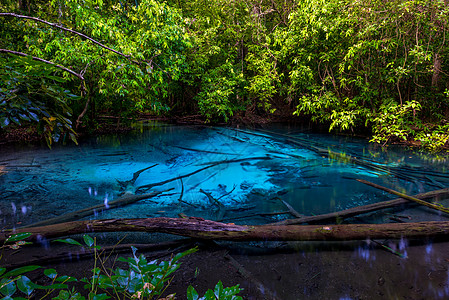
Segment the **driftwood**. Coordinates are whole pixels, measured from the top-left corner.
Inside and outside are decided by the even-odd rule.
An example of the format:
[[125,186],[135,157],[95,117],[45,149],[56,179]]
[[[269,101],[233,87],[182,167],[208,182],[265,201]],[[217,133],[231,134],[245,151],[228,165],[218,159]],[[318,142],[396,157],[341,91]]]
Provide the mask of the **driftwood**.
[[379,185],[373,183],[365,180],[359,179],[357,179],[357,181],[376,188],[382,190],[400,197],[417,203],[421,205],[429,207],[439,211],[444,212],[449,214],[449,209],[442,206],[439,206],[419,199],[399,192]]
[[[63,223],[39,227],[23,228],[17,229],[13,233],[31,233],[30,239],[46,239],[76,234],[96,232],[158,232],[194,238],[203,239],[238,241],[265,241],[269,240],[286,241],[332,241],[378,239],[419,238],[431,237],[436,238],[449,238],[449,221],[440,221],[409,223],[365,224],[324,225],[291,225],[287,226],[265,225],[252,226],[228,224],[197,218],[162,218],[89,220]],[[5,231],[0,234],[0,241],[5,241],[13,232]]]
[[126,194],[120,198],[116,200],[112,201],[107,204],[101,204],[90,207],[73,212],[68,213],[60,216],[42,221],[29,225],[22,227],[25,228],[34,227],[38,226],[42,226],[64,222],[74,221],[94,214],[99,210],[116,208],[122,206],[134,203],[141,200],[150,198],[155,197],[163,193],[173,189],[169,189],[169,190],[140,195]]
[[[348,209],[341,211],[313,216],[309,216],[295,219],[291,219],[277,222],[270,225],[288,225],[309,223],[310,224],[321,222],[335,222],[346,218],[353,217],[358,215],[392,207],[410,203],[411,202],[407,200],[402,198],[397,198],[397,199],[356,207]],[[428,199],[435,198],[441,196],[445,196],[449,195],[449,188],[428,192],[415,195],[413,197],[423,200],[424,199]]]

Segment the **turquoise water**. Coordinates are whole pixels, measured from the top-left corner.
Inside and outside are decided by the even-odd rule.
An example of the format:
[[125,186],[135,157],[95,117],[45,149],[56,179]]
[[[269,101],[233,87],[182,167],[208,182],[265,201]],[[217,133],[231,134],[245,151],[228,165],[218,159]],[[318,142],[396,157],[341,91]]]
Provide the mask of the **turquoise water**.
[[[15,228],[50,219],[85,208],[99,205],[95,212],[83,219],[123,218],[178,217],[179,214],[241,224],[267,224],[293,217],[284,202],[303,215],[317,215],[396,198],[388,193],[360,183],[354,179],[363,179],[410,195],[449,187],[448,159],[440,155],[417,152],[398,147],[390,147],[386,150],[362,139],[315,133],[300,127],[278,125],[263,129],[192,126],[180,126],[156,123],[139,123],[133,131],[126,134],[100,136],[81,141],[79,145],[56,146],[51,149],[30,145],[0,146],[0,223],[3,228]],[[404,239],[368,241],[343,242],[276,242],[220,243],[268,290],[280,299],[445,299],[449,296],[449,268],[448,243],[438,243],[428,240],[418,243]],[[345,219],[345,223],[415,222],[420,221],[447,220],[449,216],[415,205]],[[155,191],[163,192],[159,195],[117,208],[110,208],[110,204],[126,195],[137,195]],[[150,240],[147,233],[128,237],[132,243]],[[435,200],[449,208],[449,196]],[[224,274],[237,271],[229,267],[219,271]],[[111,237],[113,245],[123,237],[118,235]],[[158,241],[170,237],[150,235]],[[214,265],[215,256],[204,256]],[[207,278],[208,274],[202,268],[199,272]],[[241,282],[245,287],[254,283]],[[41,243],[47,248],[50,243]]]
[[[237,129],[221,127],[182,126],[154,123],[137,124],[135,131],[125,134],[100,136],[81,141],[80,145],[57,146],[51,150],[46,147],[29,146],[3,147],[0,159],[0,221],[4,229],[19,227],[99,204],[105,205],[89,218],[128,218],[166,216],[175,218],[180,212],[186,215],[246,224],[264,224],[292,217],[288,214],[269,214],[288,210],[280,199],[285,201],[302,215],[316,215],[395,198],[387,193],[359,183],[354,179],[365,179],[411,195],[449,186],[447,158],[390,147],[387,152],[365,140],[314,133],[290,126],[271,126],[270,130]],[[118,208],[108,209],[108,203],[122,197],[124,193],[140,194],[154,191],[165,191],[160,196]],[[417,208],[409,212],[413,215],[412,221],[446,219],[443,215],[428,213]],[[163,184],[157,184],[179,176],[185,177]],[[210,167],[190,176],[184,176],[208,166]],[[132,183],[134,173],[143,170]],[[382,216],[377,222],[391,221]],[[357,158],[357,163],[344,158],[349,157]],[[143,186],[157,183],[148,190]]]

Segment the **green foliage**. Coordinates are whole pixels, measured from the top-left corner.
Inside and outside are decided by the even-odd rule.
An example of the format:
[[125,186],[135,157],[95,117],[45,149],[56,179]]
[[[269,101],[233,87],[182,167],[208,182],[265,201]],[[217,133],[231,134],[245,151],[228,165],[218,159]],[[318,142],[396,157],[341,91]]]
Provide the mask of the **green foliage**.
[[222,283],[220,280],[212,291],[210,288],[203,297],[199,297],[198,292],[190,285],[187,291],[187,299],[190,300],[242,300],[242,297],[237,295],[241,290],[238,285],[231,287],[224,288]]
[[415,101],[410,101],[403,105],[399,105],[392,100],[381,106],[380,111],[372,120],[374,123],[373,127],[374,135],[372,141],[380,143],[387,143],[392,137],[400,140],[407,140],[409,134],[413,134],[420,124],[417,122],[416,115],[421,109],[421,105]]
[[[448,46],[443,36],[448,28],[448,8],[442,1],[396,0],[392,1],[318,0],[307,0],[301,2],[290,16],[290,24],[283,47],[283,62],[288,66],[291,85],[288,90],[290,97],[297,100],[297,114],[310,114],[314,120],[329,123],[329,129],[345,130],[359,128],[364,124],[373,130],[373,141],[384,143],[391,140],[416,139],[423,134],[419,124],[426,122],[438,123],[446,119],[449,105],[445,91],[448,78],[445,72],[449,58]],[[444,136],[436,135],[443,140]]]
[[[89,100],[91,112],[84,117],[94,120],[99,113],[109,113],[129,118],[140,112],[167,113],[171,110],[177,113],[201,113],[207,121],[226,121],[237,113],[245,111],[271,113],[279,106],[296,107],[296,116],[310,116],[313,121],[328,124],[330,130],[345,131],[372,130],[374,141],[382,143],[407,139],[418,141],[425,146],[436,150],[448,143],[443,132],[449,118],[448,84],[449,78],[449,49],[446,37],[449,24],[449,8],[444,1],[400,0],[383,1],[335,0],[262,0],[257,2],[245,0],[170,0],[165,2],[154,0],[108,2],[97,0],[63,0],[53,0],[48,3],[19,1],[19,12],[35,16],[87,35],[104,46],[59,28],[34,21],[0,17],[1,42],[4,47],[33,55],[69,68],[84,77],[84,81],[53,67],[29,62],[18,64],[18,59],[2,54],[0,58],[6,67],[0,74],[3,79],[1,97],[14,100],[0,101],[0,127],[39,122],[40,131],[46,134],[48,140],[55,141],[66,135],[75,139],[68,120],[74,122]],[[2,11],[17,11],[16,2],[8,0],[0,5]],[[41,76],[43,68],[49,71]],[[17,83],[8,78],[17,78]],[[76,94],[84,97],[71,97]]]
[[50,67],[27,57],[16,57],[4,58],[0,57],[0,63],[5,67],[0,69],[0,128],[5,128],[11,125],[19,126],[24,125],[36,127],[43,134],[49,145],[60,140],[64,140],[67,136],[76,143],[76,135],[72,127],[72,122],[70,119],[72,111],[69,104],[73,101],[79,98],[72,94],[70,90],[66,90],[60,85],[67,81],[59,76],[56,68]]
[[[144,255],[137,255],[137,249],[132,246],[132,256],[127,258],[120,257],[116,260],[127,264],[127,269],[118,268],[112,269],[105,268],[105,261],[100,254],[101,247],[96,244],[96,239],[84,234],[83,239],[84,244],[69,238],[54,241],[88,248],[94,251],[94,266],[91,277],[81,279],[85,284],[84,288],[88,291],[88,300],[119,299],[159,299],[171,280],[173,274],[180,266],[179,260],[197,251],[197,247],[190,249],[176,255],[167,261],[148,261]],[[35,291],[40,290],[47,291],[41,299],[46,298],[56,291],[59,291],[56,297],[51,299],[64,300],[86,300],[74,287],[69,288],[69,283],[78,282],[76,278],[65,275],[59,275],[55,269],[44,269],[44,275],[51,280],[51,284],[43,286],[34,283],[24,274],[42,268],[38,266],[30,265],[14,269],[7,272],[5,268],[0,268],[0,294],[6,299],[26,299],[22,297],[12,297],[18,294],[22,294],[28,299],[32,298]],[[236,295],[242,290],[237,286],[224,288],[220,281],[213,290],[208,290],[202,299],[237,300],[242,298]],[[5,243],[19,243],[30,237],[32,233],[22,233],[11,235]],[[193,299],[198,299],[198,295],[194,288],[189,286],[187,293]],[[175,295],[169,295],[165,299],[170,299]]]

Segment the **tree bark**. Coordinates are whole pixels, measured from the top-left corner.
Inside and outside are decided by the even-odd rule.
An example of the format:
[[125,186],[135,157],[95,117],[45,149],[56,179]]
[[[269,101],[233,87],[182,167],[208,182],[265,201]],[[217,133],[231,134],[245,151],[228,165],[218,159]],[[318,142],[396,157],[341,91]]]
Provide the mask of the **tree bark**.
[[201,239],[225,240],[234,241],[264,241],[268,240],[287,241],[333,241],[375,239],[420,238],[428,237],[437,238],[449,238],[449,221],[441,221],[409,223],[369,224],[321,225],[295,225],[285,226],[261,225],[251,226],[220,223],[199,218],[147,218],[145,219],[117,219],[78,221],[31,228],[20,228],[13,232],[9,231],[0,233],[0,241],[4,241],[13,233],[21,233],[28,232],[32,234],[29,239],[47,239],[76,234],[99,232],[157,232]]

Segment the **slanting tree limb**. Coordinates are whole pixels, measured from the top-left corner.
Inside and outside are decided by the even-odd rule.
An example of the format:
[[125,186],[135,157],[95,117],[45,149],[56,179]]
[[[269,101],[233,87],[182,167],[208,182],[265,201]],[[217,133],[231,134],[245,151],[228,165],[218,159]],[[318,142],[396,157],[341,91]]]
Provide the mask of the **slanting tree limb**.
[[[25,57],[30,57],[34,60],[38,61],[55,66],[56,67],[77,77],[83,81],[84,84],[84,77],[80,74],[70,69],[60,65],[47,60],[41,58],[28,55],[28,54],[16,51],[14,51],[6,49],[0,49],[0,53],[5,53],[12,54]],[[1,12],[0,15],[2,14]]]
[[275,197],[279,200],[287,207],[291,215],[292,215],[297,218],[301,218],[306,217],[302,214],[301,214],[294,209],[289,203],[282,199],[278,197]]
[[45,220],[23,227],[26,228],[38,226],[42,226],[64,222],[74,221],[95,214],[96,211],[101,210],[111,209],[130,204],[134,203],[141,200],[150,198],[158,196],[164,192],[172,190],[173,189],[169,189],[169,190],[140,195],[126,194],[116,200],[112,201],[108,203],[104,203],[93,206],[73,212],[68,213],[57,217]]
[[[398,198],[392,200],[361,206],[356,207],[340,211],[331,213],[318,215],[314,216],[308,216],[300,218],[284,220],[274,223],[270,225],[288,225],[309,223],[310,224],[321,222],[335,222],[342,219],[351,217],[366,213],[401,205],[411,203],[407,200],[402,198]],[[438,190],[419,194],[412,196],[421,200],[426,199],[435,198],[441,196],[445,196],[449,195],[449,188],[446,189]]]
[[427,237],[438,238],[449,238],[449,221],[443,221],[408,223],[368,224],[320,225],[300,225],[280,226],[266,225],[252,226],[228,224],[197,218],[164,218],[131,219],[117,219],[76,221],[39,227],[21,228],[14,231],[9,230],[0,233],[0,242],[4,242],[12,233],[31,233],[30,239],[52,238],[82,233],[99,232],[157,232],[201,239],[226,240],[233,241],[264,241],[268,240],[297,241],[314,241],[318,240],[327,241],[378,239],[419,238]]
[[449,209],[442,206],[439,206],[419,199],[399,192],[379,185],[373,183],[365,180],[359,179],[357,179],[357,181],[376,188],[382,190],[400,197],[417,203],[423,205],[449,214]]
[[104,45],[96,40],[86,35],[74,30],[67,28],[55,23],[53,23],[34,17],[12,13],[0,13],[0,17],[10,16],[13,17],[18,18],[27,19],[43,23],[50,26],[72,33],[86,39],[99,46],[110,51],[127,58],[131,58],[131,55],[127,55]]

